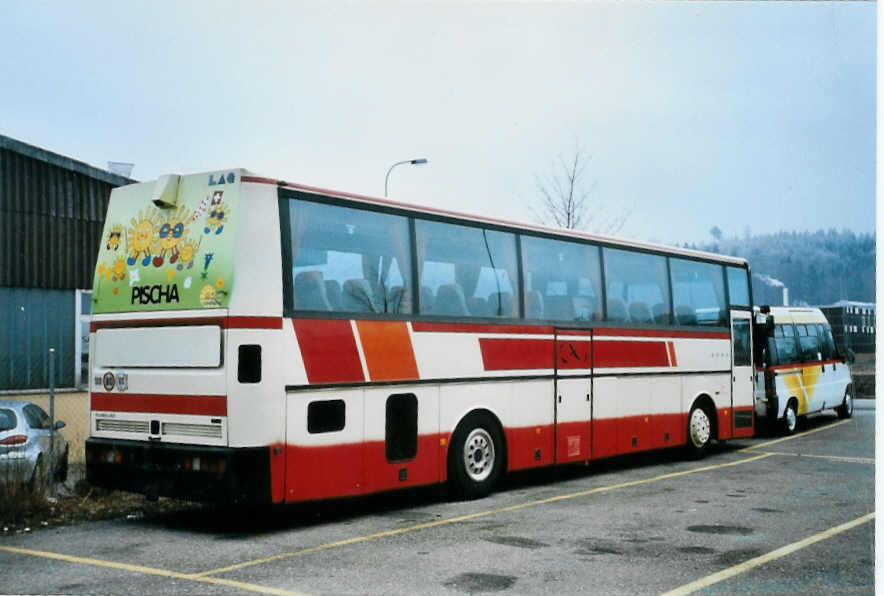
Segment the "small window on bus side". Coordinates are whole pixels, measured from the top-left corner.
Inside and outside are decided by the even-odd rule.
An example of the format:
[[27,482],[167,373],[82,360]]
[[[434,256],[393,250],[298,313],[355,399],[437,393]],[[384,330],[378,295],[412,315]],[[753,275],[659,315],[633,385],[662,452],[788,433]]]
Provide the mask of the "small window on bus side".
[[345,426],[345,402],[339,399],[337,400],[327,400],[311,402],[308,406],[307,425],[309,434],[315,434],[341,431]]
[[750,320],[734,320],[732,325],[733,329],[733,366],[748,366],[751,364],[750,357]]
[[731,306],[740,306],[749,307],[750,301],[748,279],[748,272],[746,269],[728,266],[726,267],[727,275],[729,298]]
[[604,248],[604,261],[606,285],[606,320],[614,322],[627,322],[635,324],[671,324],[668,276],[665,257],[644,253],[616,249]]
[[518,267],[514,234],[481,228],[415,219],[416,245],[420,275],[420,314],[456,317],[519,318]]
[[407,218],[378,212],[290,199],[289,209],[291,279],[292,293],[288,307],[296,311],[400,314],[412,312],[411,254]]
[[797,325],[799,346],[801,354],[801,358],[803,362],[818,362],[821,358],[821,347],[816,324],[810,324],[808,325]]
[[781,325],[779,324],[775,326],[775,338],[778,364],[793,364],[799,362],[798,349],[794,335],[794,331],[791,325]]
[[527,236],[522,236],[523,273],[525,286],[525,313],[527,319],[574,321],[602,320],[601,292],[600,249],[596,246]]
[[406,394],[391,395],[386,401],[385,447],[386,459],[391,462],[413,459],[417,455],[418,422],[418,405],[416,396],[410,393]]
[[709,263],[670,258],[670,262],[673,290],[673,297],[676,319],[680,325],[724,325],[726,318],[723,273],[722,266]]
[[820,330],[821,344],[823,347],[824,358],[828,360],[835,359],[839,356],[835,345],[834,340],[830,326],[827,324],[820,324]]

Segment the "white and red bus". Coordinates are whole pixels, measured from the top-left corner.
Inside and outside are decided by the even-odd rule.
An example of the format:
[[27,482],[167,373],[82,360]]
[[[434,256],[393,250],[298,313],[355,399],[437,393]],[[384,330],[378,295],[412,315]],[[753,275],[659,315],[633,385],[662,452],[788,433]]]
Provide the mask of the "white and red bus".
[[754,434],[752,315],[749,267],[743,259],[515,223],[298,185],[234,170],[186,176],[170,176],[113,190],[95,276],[90,342],[91,428],[86,448],[88,480],[95,485],[144,493],[201,499],[290,503],[447,482],[464,498],[486,495],[505,472],[679,446],[699,457],[711,442]]

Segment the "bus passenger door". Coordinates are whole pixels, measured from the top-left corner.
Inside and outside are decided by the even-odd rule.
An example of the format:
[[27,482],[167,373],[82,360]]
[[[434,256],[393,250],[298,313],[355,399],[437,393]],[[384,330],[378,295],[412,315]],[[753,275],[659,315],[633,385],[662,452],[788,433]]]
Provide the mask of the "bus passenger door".
[[555,344],[555,435],[556,463],[586,461],[590,459],[592,400],[591,365],[591,336],[589,330],[575,330],[557,329]]
[[752,356],[751,315],[749,311],[735,311],[730,312],[731,321],[732,387],[731,397],[733,428],[733,437],[745,437],[752,436],[754,431],[753,417],[754,413],[754,385],[755,379]]

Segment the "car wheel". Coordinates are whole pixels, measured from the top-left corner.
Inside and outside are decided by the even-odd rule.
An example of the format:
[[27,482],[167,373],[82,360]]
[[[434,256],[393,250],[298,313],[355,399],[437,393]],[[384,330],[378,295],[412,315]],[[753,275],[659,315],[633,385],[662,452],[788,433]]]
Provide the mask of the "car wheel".
[[699,404],[695,404],[691,410],[689,415],[687,427],[687,454],[690,459],[700,459],[705,455],[711,442],[713,433],[713,425],[712,418],[707,408]]
[[781,423],[782,430],[785,435],[790,435],[794,434],[797,427],[797,421],[798,417],[797,412],[797,408],[794,400],[790,400],[785,410]]
[[854,406],[852,395],[849,389],[845,394],[844,399],[842,404],[835,409],[839,417],[840,418],[844,419],[852,417]]
[[466,499],[473,499],[486,496],[493,490],[502,472],[505,457],[503,440],[495,419],[490,414],[478,412],[469,415],[460,423],[452,437],[448,458],[448,466],[449,480],[455,496]]

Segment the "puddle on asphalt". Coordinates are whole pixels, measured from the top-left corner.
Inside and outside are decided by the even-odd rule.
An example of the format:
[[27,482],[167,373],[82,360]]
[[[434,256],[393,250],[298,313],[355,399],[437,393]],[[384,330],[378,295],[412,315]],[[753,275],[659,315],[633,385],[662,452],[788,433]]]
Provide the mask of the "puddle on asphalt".
[[443,583],[445,587],[468,593],[493,592],[505,591],[514,585],[517,579],[515,576],[509,576],[480,573],[463,573]]
[[503,545],[529,549],[536,549],[549,546],[548,544],[535,540],[527,538],[515,536],[493,536],[487,537],[484,540],[494,543]]
[[717,525],[695,525],[686,527],[689,532],[712,534],[735,535],[748,535],[754,533],[754,529],[741,526]]

